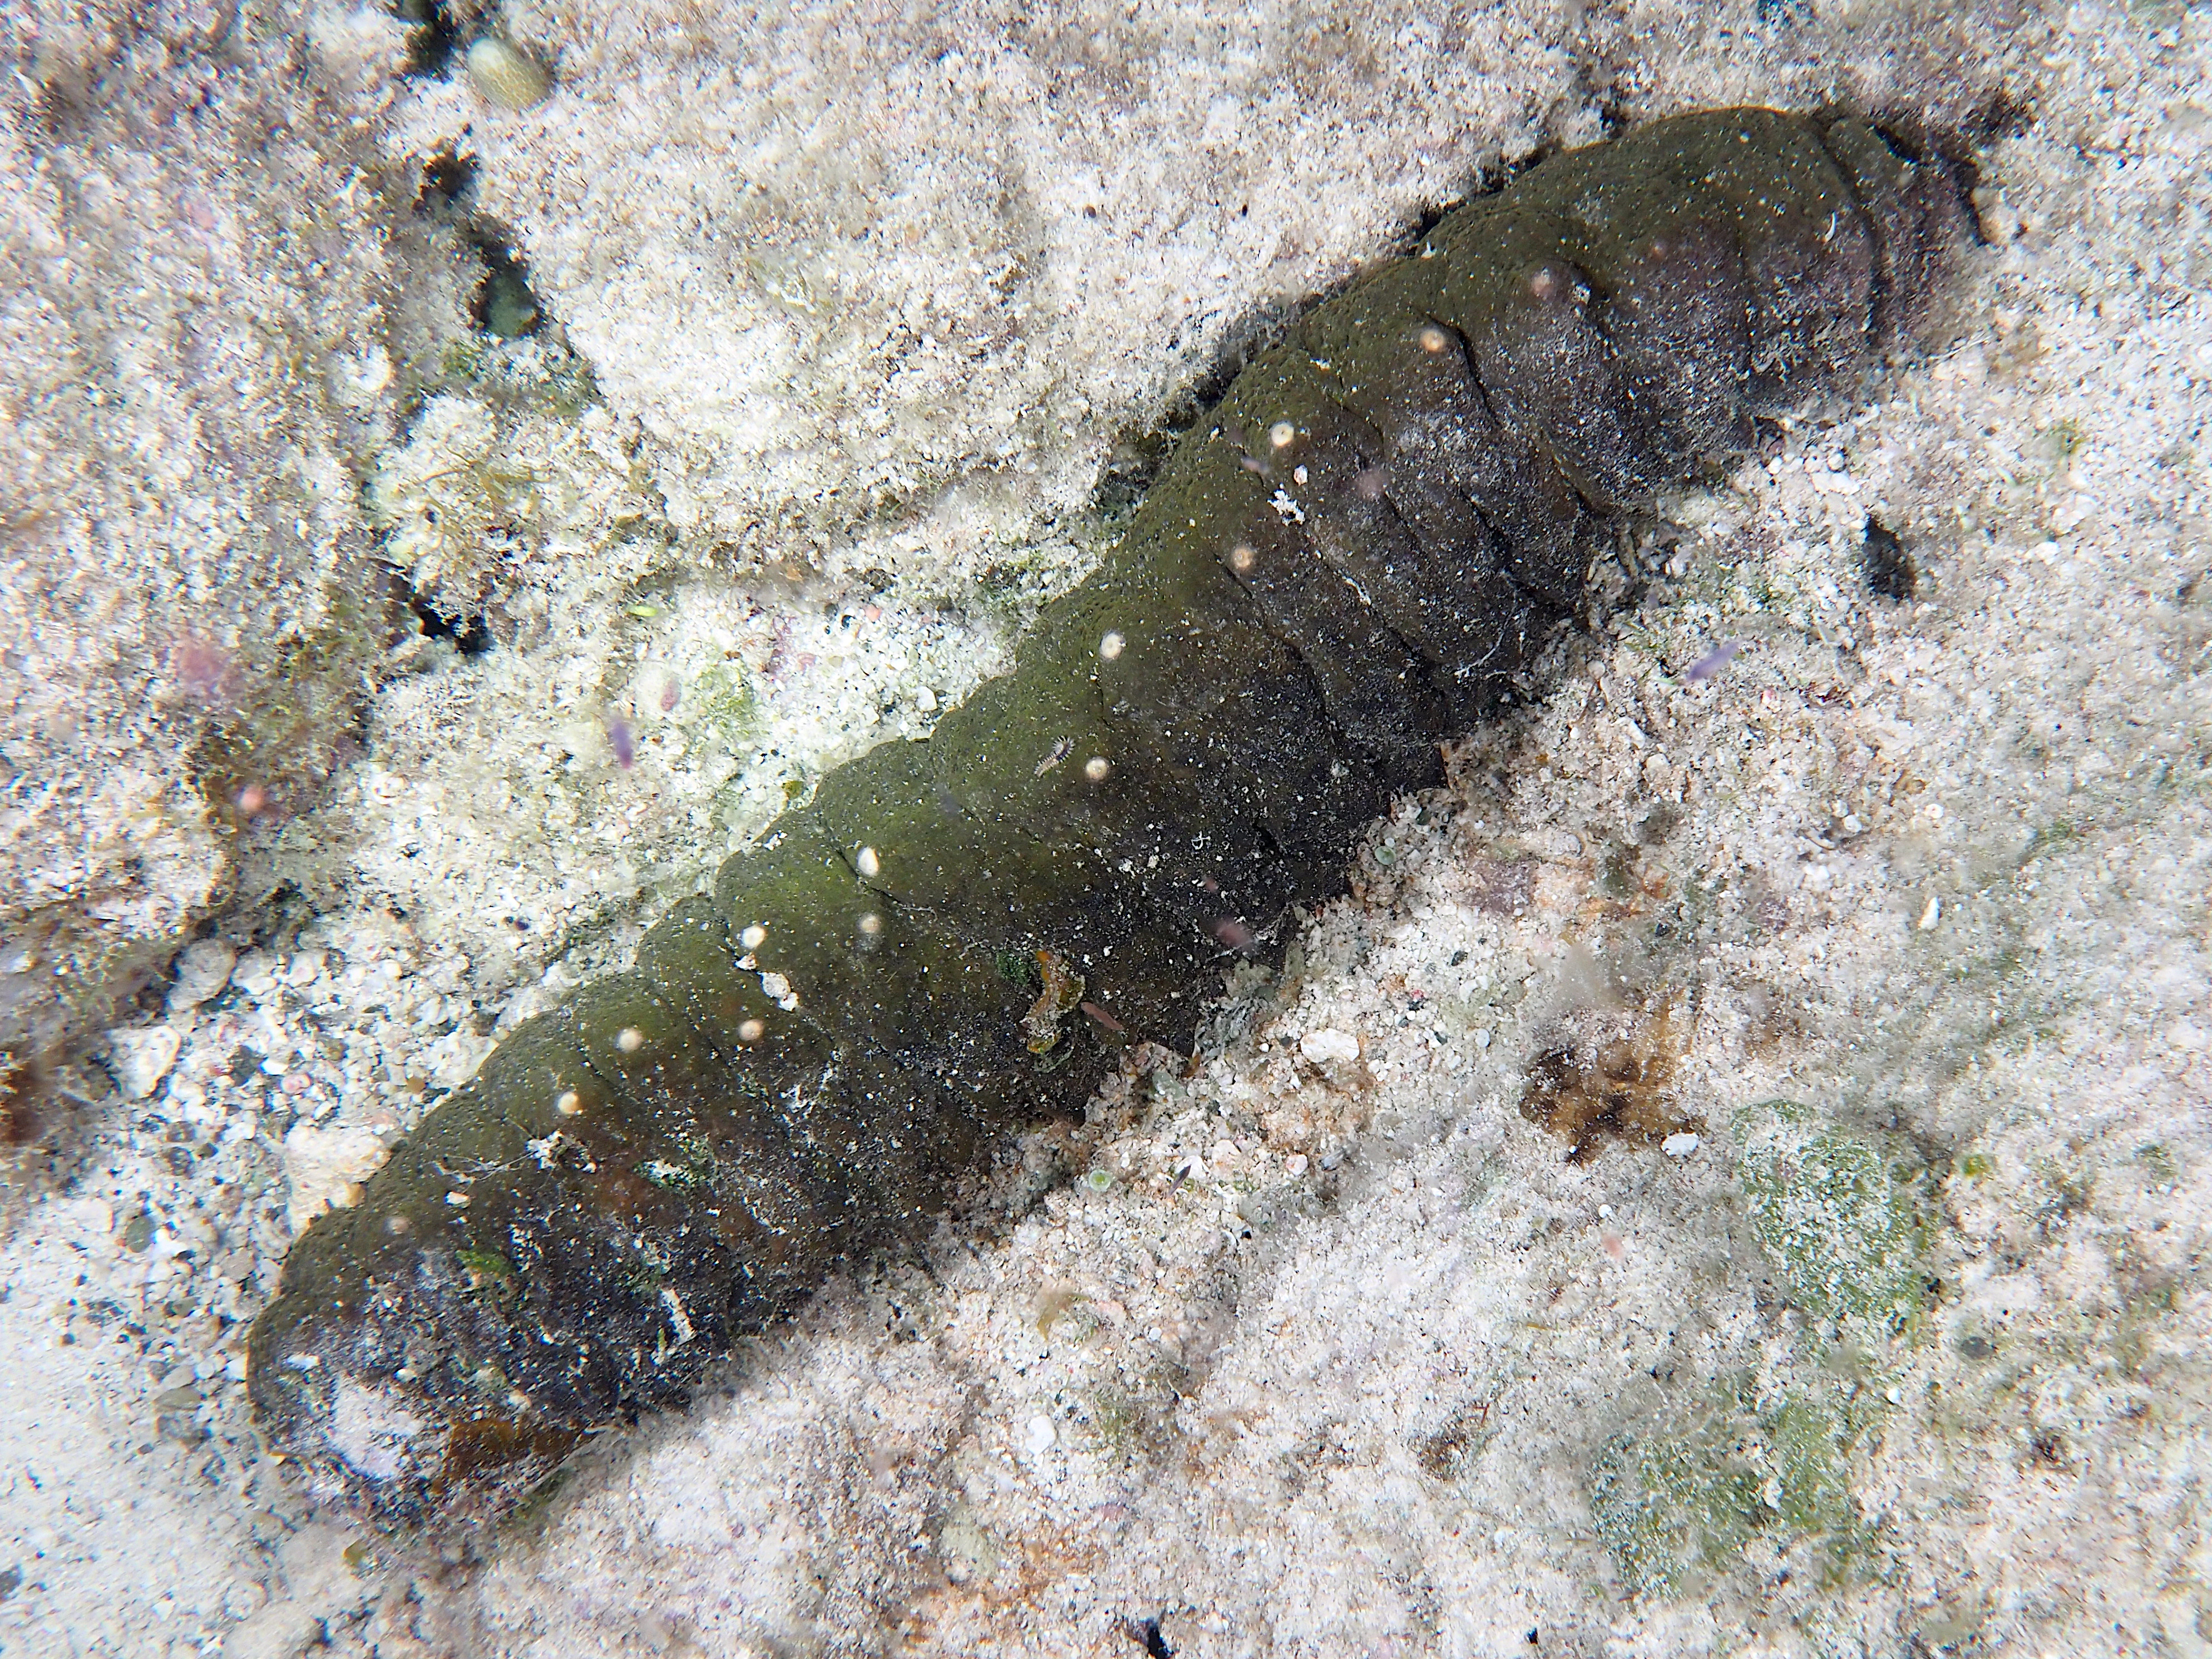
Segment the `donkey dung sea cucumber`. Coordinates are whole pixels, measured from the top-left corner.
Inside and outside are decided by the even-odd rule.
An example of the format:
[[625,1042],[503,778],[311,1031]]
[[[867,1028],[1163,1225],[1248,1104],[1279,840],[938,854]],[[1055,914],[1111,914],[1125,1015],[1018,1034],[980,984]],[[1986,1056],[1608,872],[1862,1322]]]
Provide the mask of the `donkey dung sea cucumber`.
[[1269,951],[1287,914],[1342,892],[1352,842],[1394,796],[1440,781],[1439,748],[1493,708],[1629,513],[1742,443],[1750,419],[1841,383],[1884,341],[1910,333],[1972,226],[1963,167],[1857,118],[1745,109],[1681,116],[1545,162],[1437,223],[1414,255],[1371,270],[1248,367],[1179,447],[1102,568],[1045,611],[1007,675],[983,684],[924,741],[890,743],[840,769],[647,935],[635,966],[522,1027],[368,1181],[357,1205],[324,1214],[299,1238],[251,1340],[250,1392],[265,1431],[326,1491],[389,1522],[497,1513],[544,1478],[585,1434],[683,1399],[710,1362],[802,1303],[845,1252],[914,1231],[1011,1127],[1083,1102],[1133,1042],[1187,1049],[1224,957]]

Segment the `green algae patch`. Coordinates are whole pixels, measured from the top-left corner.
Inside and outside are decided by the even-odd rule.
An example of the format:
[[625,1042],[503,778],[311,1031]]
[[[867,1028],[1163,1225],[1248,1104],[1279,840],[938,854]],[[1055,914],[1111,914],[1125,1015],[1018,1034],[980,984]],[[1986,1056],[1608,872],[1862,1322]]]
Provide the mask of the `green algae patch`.
[[1774,1473],[1772,1487],[1762,1489],[1780,1526],[1796,1537],[1814,1540],[1830,1577],[1837,1576],[1865,1540],[1867,1530],[1844,1477],[1844,1455],[1851,1437],[1847,1422],[1826,1401],[1810,1394],[1790,1394],[1765,1425]]
[[738,664],[723,662],[712,664],[696,674],[684,693],[684,723],[698,740],[734,755],[740,753],[757,733],[762,723],[761,700],[751,679]]
[[456,1252],[456,1258],[470,1276],[471,1289],[492,1289],[501,1293],[513,1294],[517,1285],[518,1277],[512,1263],[502,1255],[495,1251],[464,1249]]
[[1600,1455],[1589,1495],[1598,1534],[1633,1587],[1641,1593],[1673,1594],[1735,1561],[1750,1540],[1759,1522],[1759,1478],[1753,1470],[1729,1462],[1699,1433],[1641,1439],[1622,1435],[1608,1442]]
[[1869,1385],[1857,1343],[1913,1326],[1926,1308],[1934,1179],[1922,1158],[1903,1139],[1844,1126],[1805,1103],[1772,1099],[1741,1111],[1731,1124],[1752,1232],[1790,1304],[1811,1317],[1859,1334],[1826,1352],[1813,1380],[1775,1392],[1757,1388],[1747,1375],[1714,1388],[1698,1406],[1610,1439],[1597,1455],[1588,1490],[1596,1533],[1637,1594],[1675,1597],[1739,1570],[1749,1553],[1771,1553],[1831,1584],[1849,1577],[1873,1540],[1846,1477],[1854,1447],[1888,1412],[1881,1389]]
[[1720,1389],[1702,1413],[1685,1423],[1664,1423],[1645,1434],[1617,1434],[1601,1449],[1589,1485],[1590,1508],[1599,1537],[1637,1593],[1673,1597],[1732,1571],[1755,1543],[1803,1563],[1827,1583],[1839,1582],[1864,1553],[1871,1534],[1851,1494],[1844,1471],[1856,1434],[1847,1414],[1819,1391],[1795,1389],[1762,1407],[1741,1389]]
[[1801,1103],[1776,1100],[1748,1109],[1735,1120],[1740,1176],[1748,1198],[1753,1235],[1775,1267],[1791,1304],[1818,1318],[1867,1320],[1892,1329],[1911,1322],[1923,1309],[1929,1296],[1925,1264],[1932,1214],[1927,1167],[1905,1143],[1842,1128]]

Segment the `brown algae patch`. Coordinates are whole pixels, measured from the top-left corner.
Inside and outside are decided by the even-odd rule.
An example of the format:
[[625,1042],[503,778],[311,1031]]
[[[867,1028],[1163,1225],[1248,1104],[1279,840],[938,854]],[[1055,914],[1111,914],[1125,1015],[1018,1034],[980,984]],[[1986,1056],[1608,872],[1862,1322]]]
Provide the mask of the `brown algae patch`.
[[1566,1042],[1544,1052],[1533,1063],[1518,1106],[1522,1118],[1552,1130],[1567,1142],[1567,1160],[1577,1164],[1589,1161],[1609,1139],[1638,1146],[1659,1145],[1674,1135],[1702,1132],[1703,1119],[1680,1108],[1677,1094],[1677,1074],[1681,1046],[1674,1031],[1674,1009],[1666,1006],[1638,1019],[1625,1031],[1583,1043]]

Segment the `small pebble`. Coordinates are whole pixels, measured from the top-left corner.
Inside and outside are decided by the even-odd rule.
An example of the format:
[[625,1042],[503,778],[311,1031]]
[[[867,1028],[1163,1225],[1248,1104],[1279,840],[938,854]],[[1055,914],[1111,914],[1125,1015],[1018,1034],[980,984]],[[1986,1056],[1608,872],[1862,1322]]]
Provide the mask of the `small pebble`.
[[167,1024],[112,1030],[109,1034],[111,1046],[110,1069],[126,1099],[138,1100],[149,1097],[173,1066],[181,1045],[181,1033]]
[[520,111],[542,100],[550,89],[550,80],[544,68],[532,58],[505,40],[488,36],[473,42],[466,55],[466,70],[473,88],[488,101],[511,111]]
[[1305,1034],[1299,1041],[1299,1051],[1305,1059],[1316,1064],[1351,1061],[1358,1058],[1359,1051],[1357,1037],[1349,1033],[1330,1028],[1323,1028]]
[[167,997],[167,1006],[172,1013],[198,1006],[219,994],[228,983],[238,958],[234,950],[221,939],[202,939],[188,946],[176,960],[173,981]]

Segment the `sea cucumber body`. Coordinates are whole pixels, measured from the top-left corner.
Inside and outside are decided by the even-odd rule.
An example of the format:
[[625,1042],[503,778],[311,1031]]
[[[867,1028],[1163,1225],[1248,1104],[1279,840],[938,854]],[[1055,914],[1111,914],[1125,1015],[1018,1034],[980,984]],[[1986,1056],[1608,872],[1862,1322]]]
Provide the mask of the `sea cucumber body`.
[[1395,795],[1440,781],[1439,745],[1485,717],[1626,513],[1741,442],[1749,418],[1835,383],[1913,319],[1972,225],[1955,167],[1905,156],[1868,123],[1739,110],[1681,117],[1547,162],[1441,222],[1415,255],[1380,266],[1310,313],[1185,440],[1101,570],[1046,611],[1008,675],[986,684],[922,742],[888,744],[839,771],[649,934],[635,968],[523,1027],[392,1156],[356,1206],[322,1216],[298,1241],[251,1342],[252,1398],[272,1442],[382,1520],[497,1512],[594,1429],[684,1396],[708,1363],[803,1301],[843,1254],[919,1223],[1013,1124],[1079,1107],[1129,1041],[1187,1048],[1224,956],[1267,945],[1285,915],[1340,892],[1352,842]]

